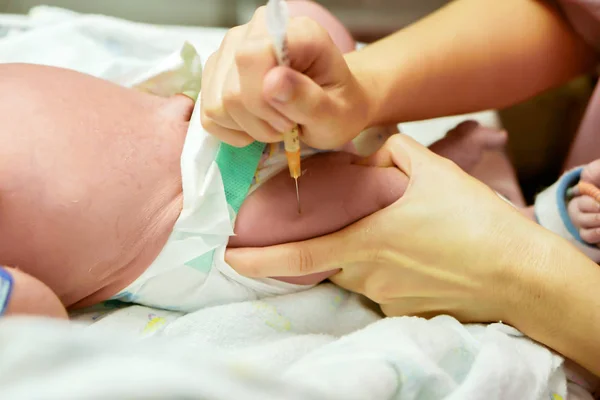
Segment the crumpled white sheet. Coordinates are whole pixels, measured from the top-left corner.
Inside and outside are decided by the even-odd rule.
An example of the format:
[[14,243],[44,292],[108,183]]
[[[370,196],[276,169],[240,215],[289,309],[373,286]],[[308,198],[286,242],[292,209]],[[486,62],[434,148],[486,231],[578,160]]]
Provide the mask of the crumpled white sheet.
[[361,297],[344,291],[331,284],[325,284],[305,292],[250,302],[244,302],[208,308],[184,315],[136,306],[88,314],[95,322],[85,328],[61,326],[58,322],[40,320],[28,322],[9,318],[0,322],[0,398],[5,399],[124,399],[133,394],[135,398],[200,398],[221,399],[242,398],[246,399],[295,398],[282,389],[298,391],[303,399],[445,399],[456,400],[479,399],[565,399],[565,378],[561,367],[562,359],[503,324],[464,326],[446,315],[428,320],[407,317],[383,319]]
[[[106,399],[144,398],[277,399],[310,398],[375,400],[380,399],[564,399],[566,387],[561,358],[502,324],[463,326],[452,318],[443,316],[428,321],[416,318],[382,319],[370,302],[330,284],[325,284],[301,293],[207,308],[187,315],[137,306],[125,306],[112,303],[72,315],[75,325],[40,319],[7,318],[0,321],[0,399]],[[56,9],[43,7],[34,9],[26,22],[27,30],[13,30],[0,41],[0,62],[29,62],[67,67],[118,82],[125,82],[154,65],[187,40],[194,44],[202,57],[206,58],[219,44],[224,31],[208,29],[189,30],[160,28],[98,16],[84,16]]]

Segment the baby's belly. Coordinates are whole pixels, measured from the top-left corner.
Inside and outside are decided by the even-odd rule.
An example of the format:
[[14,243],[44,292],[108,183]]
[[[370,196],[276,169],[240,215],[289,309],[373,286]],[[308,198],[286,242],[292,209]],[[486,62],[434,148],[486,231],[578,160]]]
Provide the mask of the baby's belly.
[[18,267],[47,284],[67,306],[89,304],[108,298],[132,281],[146,269],[164,246],[182,207],[180,156],[193,103],[188,99],[162,99],[123,88],[88,76],[53,68],[23,65],[2,65],[0,71],[0,150],[0,263]]

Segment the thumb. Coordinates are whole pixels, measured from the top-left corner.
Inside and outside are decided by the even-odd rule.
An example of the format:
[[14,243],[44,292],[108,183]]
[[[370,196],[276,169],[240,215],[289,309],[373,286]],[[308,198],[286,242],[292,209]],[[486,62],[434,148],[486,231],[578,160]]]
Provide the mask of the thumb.
[[310,132],[304,131],[303,140],[308,144],[314,147],[326,149],[341,147],[348,139],[343,136],[333,134],[335,130],[329,128],[330,123],[338,113],[339,108],[335,102],[322,87],[306,75],[286,67],[280,66],[272,69],[267,73],[263,82],[263,98],[275,109],[287,118],[302,126],[310,127]]
[[389,167],[396,166],[410,178],[418,171],[422,168],[440,163],[441,158],[409,136],[402,134],[395,134],[388,139],[381,149],[369,157],[359,162],[358,164],[382,167]]
[[244,276],[257,278],[266,277],[283,277],[302,276],[332,270],[344,265],[346,259],[352,252],[347,244],[348,237],[340,231],[329,235],[304,241],[284,244],[263,248],[245,248],[227,249],[225,256],[225,261],[240,274]]

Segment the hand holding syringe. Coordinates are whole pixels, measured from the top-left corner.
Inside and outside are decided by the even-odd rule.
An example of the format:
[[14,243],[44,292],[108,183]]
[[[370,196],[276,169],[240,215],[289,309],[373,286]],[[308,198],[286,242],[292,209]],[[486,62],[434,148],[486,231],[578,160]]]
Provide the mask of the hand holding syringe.
[[[287,6],[284,0],[269,0],[267,6],[267,13],[266,18],[268,31],[272,39],[276,57],[279,65],[284,66],[289,66],[289,62],[286,38],[287,25],[289,17]],[[295,180],[297,201],[299,214],[301,211],[298,184],[298,179],[301,175],[299,128],[297,124],[294,124],[293,128],[287,132],[283,132],[283,138],[290,175]]]
[[[219,49],[207,60],[202,77],[201,115],[203,127],[214,136],[227,144],[242,147],[256,141],[264,143],[281,142],[283,132],[290,131],[295,121],[300,126],[303,153],[305,144],[315,149],[328,150],[340,148],[352,140],[368,123],[372,110],[363,81],[350,70],[345,54],[356,49],[351,35],[317,3],[300,1],[275,2],[258,9],[249,23],[234,28],[228,32]],[[284,42],[287,36],[290,67],[272,67],[279,61],[286,66]],[[273,7],[278,14],[273,15],[278,19],[274,24],[269,11]],[[288,8],[290,19],[284,16]]]

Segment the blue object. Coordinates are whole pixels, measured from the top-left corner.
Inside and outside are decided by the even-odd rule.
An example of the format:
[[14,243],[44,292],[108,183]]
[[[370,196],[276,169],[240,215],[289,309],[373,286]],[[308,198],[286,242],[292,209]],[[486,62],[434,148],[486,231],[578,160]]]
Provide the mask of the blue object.
[[568,189],[578,183],[583,168],[577,168],[567,173],[561,177],[557,190],[557,202],[559,214],[562,220],[564,225],[571,235],[579,242],[587,246],[596,248],[582,239],[576,226],[572,222],[568,214],[566,195]]
[[13,279],[6,269],[0,267],[0,316],[4,315],[11,297],[13,285]]

